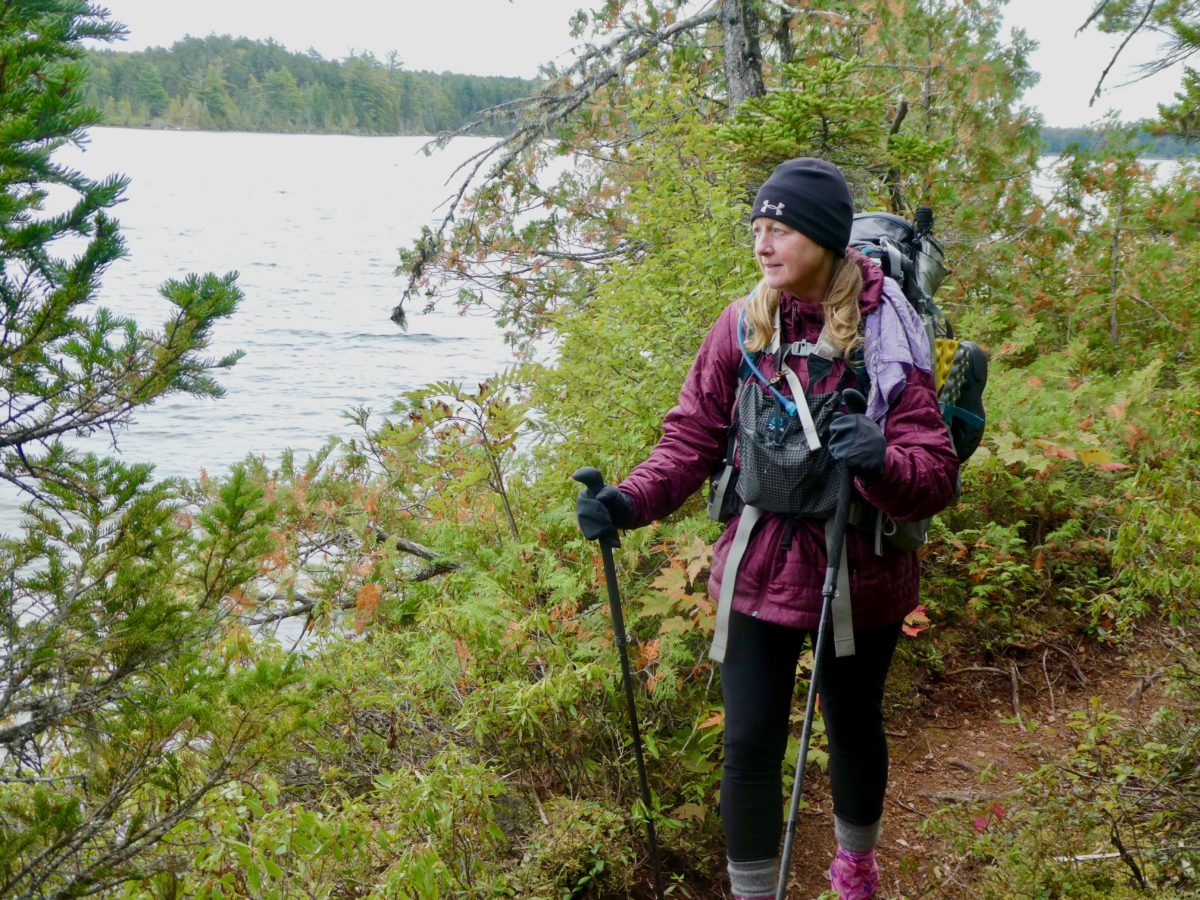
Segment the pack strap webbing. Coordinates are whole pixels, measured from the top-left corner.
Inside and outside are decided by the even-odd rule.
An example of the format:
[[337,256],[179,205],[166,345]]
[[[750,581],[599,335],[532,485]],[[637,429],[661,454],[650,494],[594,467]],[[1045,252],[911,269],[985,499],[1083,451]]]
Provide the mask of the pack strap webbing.
[[[727,647],[729,628],[729,619],[732,609],[738,571],[757,524],[765,511],[755,506],[744,506],[725,564],[717,610],[713,641],[708,656],[717,663],[723,663]],[[832,604],[831,616],[835,653],[837,657],[854,655],[855,651],[847,554],[844,536],[836,590]],[[827,545],[830,537],[832,518],[825,523]]]
[[713,641],[708,656],[718,663],[723,663],[727,646],[729,627],[729,617],[731,613],[737,574],[743,556],[749,544],[754,528],[764,511],[758,507],[744,506],[726,561],[718,603]]

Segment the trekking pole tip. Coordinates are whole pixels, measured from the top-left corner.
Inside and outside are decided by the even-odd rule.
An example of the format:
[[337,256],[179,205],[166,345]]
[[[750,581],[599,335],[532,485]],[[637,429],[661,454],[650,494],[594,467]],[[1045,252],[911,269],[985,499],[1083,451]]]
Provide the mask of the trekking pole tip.
[[574,472],[572,478],[586,486],[590,497],[595,497],[605,485],[603,477],[599,470],[594,467],[583,467]]

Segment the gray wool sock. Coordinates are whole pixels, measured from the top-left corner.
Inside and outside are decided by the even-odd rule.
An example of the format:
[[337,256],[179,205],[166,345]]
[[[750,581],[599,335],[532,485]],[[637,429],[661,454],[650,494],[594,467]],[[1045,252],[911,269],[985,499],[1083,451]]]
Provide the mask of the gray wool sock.
[[881,818],[871,825],[861,826],[851,824],[835,815],[835,835],[838,845],[849,852],[864,852],[875,848],[879,842],[881,830]]
[[728,870],[732,891],[735,895],[745,897],[757,897],[774,896],[778,873],[779,861],[777,857],[767,859],[747,861],[728,861]]

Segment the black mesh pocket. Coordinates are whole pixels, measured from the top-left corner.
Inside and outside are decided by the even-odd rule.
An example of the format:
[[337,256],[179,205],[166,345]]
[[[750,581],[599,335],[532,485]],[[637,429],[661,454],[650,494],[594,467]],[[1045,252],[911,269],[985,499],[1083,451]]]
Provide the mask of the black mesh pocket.
[[824,446],[830,423],[838,412],[838,393],[813,396],[807,399],[822,446],[814,451],[809,448],[799,416],[789,414],[772,394],[757,385],[751,385],[751,389],[742,391],[738,401],[739,432],[738,441],[740,460],[737,493],[746,504],[780,514],[828,518],[835,510],[837,493],[836,462]]

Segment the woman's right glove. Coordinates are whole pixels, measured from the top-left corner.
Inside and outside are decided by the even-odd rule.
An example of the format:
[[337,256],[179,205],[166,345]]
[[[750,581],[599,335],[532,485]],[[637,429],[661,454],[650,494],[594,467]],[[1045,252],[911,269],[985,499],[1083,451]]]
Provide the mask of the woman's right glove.
[[635,512],[630,498],[616,487],[605,485],[594,498],[589,497],[586,489],[580,492],[577,502],[577,517],[580,528],[585,538],[593,540],[609,534],[615,534],[618,529],[630,528],[635,522]]

